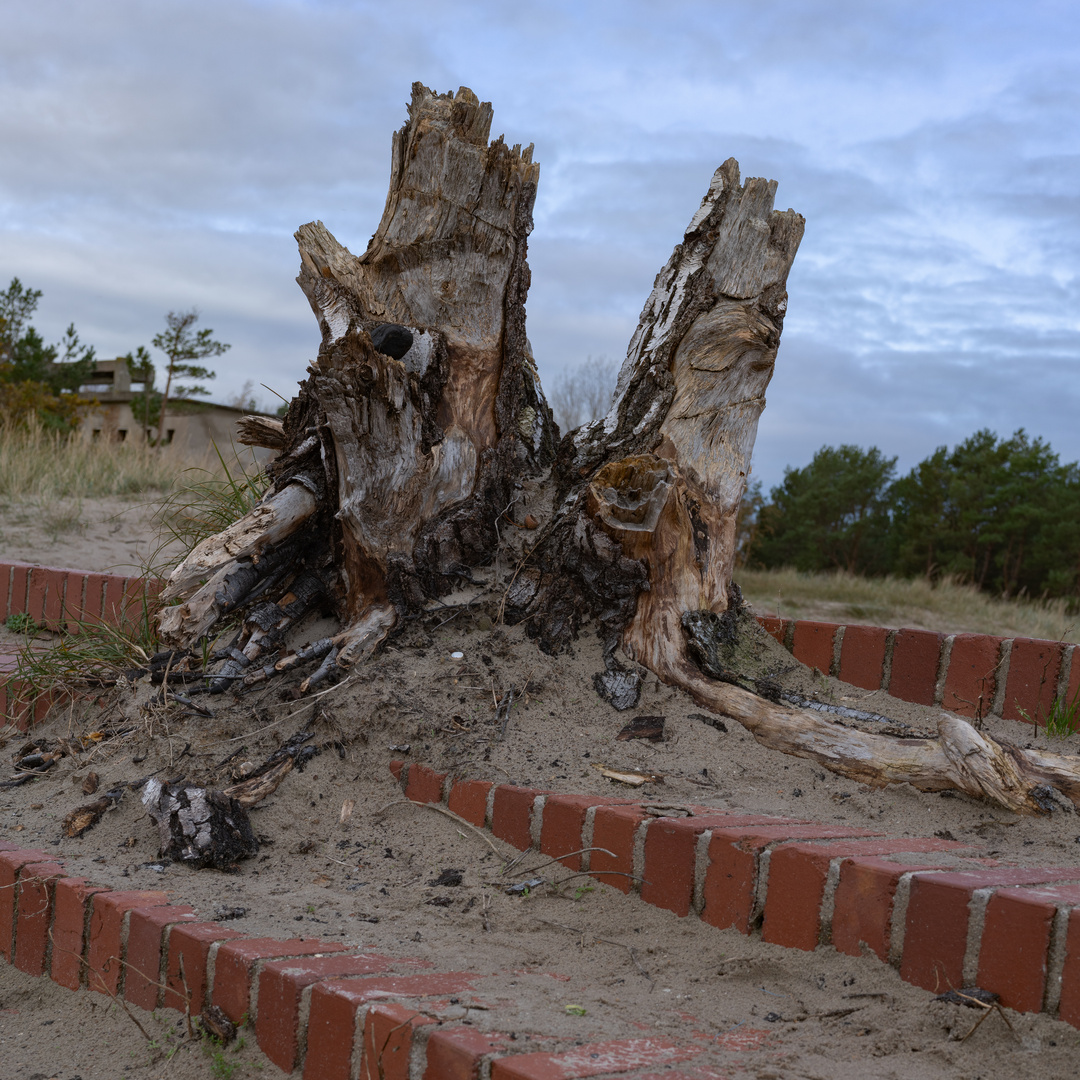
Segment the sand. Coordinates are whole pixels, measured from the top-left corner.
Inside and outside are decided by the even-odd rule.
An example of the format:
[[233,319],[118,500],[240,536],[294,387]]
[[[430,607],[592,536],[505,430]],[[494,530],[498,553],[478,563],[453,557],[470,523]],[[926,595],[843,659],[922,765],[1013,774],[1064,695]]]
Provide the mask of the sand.
[[[662,778],[635,795],[665,806],[687,803],[770,813],[916,836],[946,835],[1010,862],[1075,865],[1080,831],[1076,818],[1024,819],[959,795],[942,799],[903,787],[874,791],[761,747],[731,719],[724,732],[702,721],[700,707],[649,677],[638,709],[618,714],[593,691],[592,674],[602,668],[600,643],[586,633],[564,657],[547,657],[517,628],[491,626],[494,604],[484,599],[414,623],[367,666],[316,699],[296,699],[292,683],[273,682],[243,697],[202,698],[214,717],[151,703],[155,689],[125,686],[49,719],[33,737],[75,739],[97,729],[115,732],[32,783],[0,792],[0,837],[62,856],[70,872],[119,888],[161,888],[209,919],[222,906],[247,909],[231,926],[253,935],[316,936],[391,955],[405,965],[428,959],[440,970],[473,973],[475,985],[462,999],[478,1027],[513,1032],[530,1049],[545,1049],[553,1036],[588,1041],[641,1035],[642,1028],[687,1040],[704,1031],[712,1041],[693,1066],[754,1077],[1061,1078],[1075,1076],[1080,1031],[1044,1016],[1009,1013],[1016,1036],[994,1015],[966,1042],[959,1041],[977,1017],[910,985],[877,959],[786,950],[661,910],[557,866],[537,869],[546,882],[523,897],[506,896],[501,886],[520,877],[504,868],[517,851],[481,837],[427,808],[405,802],[387,767],[409,745],[408,758],[460,774],[560,791],[631,796],[598,773],[595,764],[648,771]],[[189,1078],[222,1075],[203,1045],[190,1041],[175,1014],[140,1015],[152,1044],[118,1008],[97,995],[71,992],[0,966],[0,1052],[4,1077]],[[157,833],[133,791],[82,839],[62,838],[62,818],[85,799],[80,786],[93,770],[103,791],[153,774],[224,786],[245,759],[257,763],[299,730],[310,730],[322,752],[251,813],[263,850],[230,873],[159,862]],[[758,663],[807,693],[879,712],[914,726],[933,726],[934,711],[814,676],[763,634],[754,646]],[[615,741],[623,724],[640,715],[664,715],[664,742]],[[252,1049],[250,1034],[233,1076],[281,1075]],[[512,684],[518,692],[505,732],[495,718],[494,702]],[[463,871],[459,887],[430,885],[448,867]],[[989,730],[1022,739],[1024,728],[996,721]],[[8,758],[24,748],[26,737],[10,737],[2,751]],[[522,872],[545,861],[535,852],[515,869]],[[323,626],[300,628],[299,640],[317,637]],[[356,804],[346,823],[339,820],[346,799]]]

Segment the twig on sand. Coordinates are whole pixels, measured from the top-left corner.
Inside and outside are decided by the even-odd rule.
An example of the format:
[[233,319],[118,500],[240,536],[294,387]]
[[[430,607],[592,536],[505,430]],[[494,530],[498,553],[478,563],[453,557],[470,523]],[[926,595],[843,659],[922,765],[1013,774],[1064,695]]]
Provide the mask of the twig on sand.
[[956,995],[981,1008],[985,1011],[967,1033],[960,1039],[961,1043],[965,1042],[979,1027],[986,1019],[992,1011],[996,1011],[1004,1021],[1015,1039],[1019,1042],[1019,1037],[998,1002],[989,1003],[982,1001],[977,998],[962,991],[955,991]]
[[587,847],[555,857],[549,859],[528,870],[521,870],[515,871],[515,875],[527,874],[531,874],[538,870],[567,858],[589,852],[598,851],[615,858],[615,854],[607,849],[600,847]]
[[382,815],[388,810],[396,806],[406,805],[433,810],[453,820],[459,824],[469,829],[482,839],[497,857],[501,857],[500,852],[486,835],[478,828],[458,815],[445,808],[433,803],[417,803],[410,799],[394,800],[379,809],[374,816],[378,817]]

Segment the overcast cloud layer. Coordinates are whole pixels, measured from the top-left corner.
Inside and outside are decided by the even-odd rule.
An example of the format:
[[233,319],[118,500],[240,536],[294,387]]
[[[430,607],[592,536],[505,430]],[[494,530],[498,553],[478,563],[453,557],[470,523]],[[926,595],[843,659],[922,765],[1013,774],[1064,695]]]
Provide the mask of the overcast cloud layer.
[[214,397],[225,400],[251,378],[289,396],[318,346],[315,322],[296,284],[295,227],[318,217],[354,252],[363,251],[383,209],[391,132],[401,126],[413,79],[445,92],[465,83],[495,107],[494,134],[535,145],[542,175],[530,252],[529,330],[545,382],[592,354],[621,358],[651,284],[723,159],[738,157],[743,173],[779,180],[777,203],[806,215],[806,234],[789,281],[789,316],[758,442],[754,473],[770,485],[825,443],[875,444],[908,468],[940,443],[953,443],[985,425],[1004,435],[1021,426],[1046,438],[1068,461],[1080,458],[1080,22],[1075,3],[851,0],[484,3],[288,2],[284,0],[107,0],[93,4],[40,0],[8,9],[0,45],[0,288],[14,276],[45,293],[35,324],[53,341],[71,320],[104,357],[148,343],[168,310],[195,307],[232,350],[219,361]]

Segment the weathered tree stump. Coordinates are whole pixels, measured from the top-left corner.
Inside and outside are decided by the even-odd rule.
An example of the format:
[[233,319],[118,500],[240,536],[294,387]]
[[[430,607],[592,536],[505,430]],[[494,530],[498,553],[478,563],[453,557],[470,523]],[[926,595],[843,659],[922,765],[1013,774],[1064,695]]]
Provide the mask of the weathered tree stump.
[[804,229],[799,213],[774,210],[775,181],[741,179],[734,159],[722,164],[646,302],[606,417],[559,439],[525,336],[525,301],[530,278],[526,255],[539,170],[529,149],[488,141],[492,111],[467,89],[441,96],[415,84],[407,124],[394,136],[390,187],[382,219],[364,255],[353,256],[318,222],[298,230],[302,286],[322,331],[319,354],[282,424],[245,422],[243,441],[277,450],[268,497],[244,519],[197,547],[170,577],[159,626],[167,645],[188,648],[227,617],[248,613],[222,685],[242,674],[315,601],[329,599],[341,619],[341,632],[317,652],[324,664],[308,684],[366,658],[407,614],[419,612],[494,559],[518,487],[528,481],[549,508],[505,591],[503,613],[508,622],[524,621],[541,648],[556,654],[592,619],[604,638],[608,670],[598,677],[598,690],[624,705],[635,700],[636,669],[616,658],[618,651],[712,709],[739,720],[764,743],[872,784],[909,782],[928,791],[953,786],[1029,812],[1045,812],[1058,792],[1080,806],[1076,762],[1000,746],[953,717],[943,721],[937,740],[871,736],[706,676],[696,662],[709,621],[686,616],[728,609],[738,510],[787,308],[786,280]]

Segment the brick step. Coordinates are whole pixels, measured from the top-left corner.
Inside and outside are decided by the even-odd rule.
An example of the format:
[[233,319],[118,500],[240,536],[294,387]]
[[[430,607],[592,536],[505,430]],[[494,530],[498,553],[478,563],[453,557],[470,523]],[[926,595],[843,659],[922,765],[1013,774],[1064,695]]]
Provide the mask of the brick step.
[[996,715],[1003,719],[1045,726],[1046,717],[1056,697],[1072,702],[1080,692],[1080,646],[1057,641],[964,633],[952,635],[908,628],[897,629],[758,616],[758,622],[801,663],[863,689],[884,691],[899,699],[923,705],[937,705],[966,717]]
[[[907,628],[895,629],[760,616],[757,621],[802,663],[861,688],[884,691],[902,700],[943,707],[965,717],[996,715],[1008,720],[1042,725],[1055,698],[1074,700],[1080,692],[1080,646],[1045,640],[974,634],[951,635]],[[0,622],[11,614],[26,613],[48,629],[70,628],[79,621],[96,620],[115,624],[140,612],[147,592],[160,584],[135,577],[17,563],[0,563]],[[39,722],[51,704],[51,698],[37,704],[33,688],[21,687],[8,692],[0,702],[1,715],[18,720],[23,730],[32,722]],[[6,669],[0,659],[0,683]]]
[[[317,939],[254,938],[215,922],[200,921],[189,906],[167,903],[166,893],[154,890],[113,891],[65,874],[62,863],[46,853],[0,842],[0,956],[28,975],[51,978],[63,987],[115,997],[146,1011],[166,1008],[197,1015],[207,1004],[217,1005],[234,1024],[249,1023],[265,1056],[286,1073],[298,1073],[309,1080],[409,1080],[470,1080],[489,1067],[491,1080],[565,1080],[632,1073],[645,1080],[649,1072],[692,1061],[705,1050],[704,1044],[649,1036],[580,1045],[569,1039],[545,1038],[543,1052],[511,1033],[481,1031],[467,1018],[471,1005],[489,1014],[493,1007],[476,994],[484,977],[474,972],[430,970],[424,961],[360,951]],[[746,1049],[759,1044],[744,1032],[736,1042],[719,1044],[722,1049]]]
[[392,762],[390,767],[410,800],[442,804],[472,825],[483,828],[521,850],[533,848],[597,879],[683,917],[694,915],[710,925],[758,935],[766,942],[807,951],[826,945],[853,957],[869,952],[898,969],[903,980],[933,992],[974,983],[999,995],[1002,1004],[1020,1011],[1044,1012],[1080,1028],[1080,867],[1013,867],[978,855],[962,845],[936,838],[898,838],[871,831],[687,805],[687,816],[671,816],[634,801],[560,793],[477,780],[460,780],[420,763]]
[[[78,623],[101,623],[116,626],[141,615],[148,584],[143,578],[21,563],[0,563],[0,623],[12,615],[27,614],[38,624],[50,630],[76,632]],[[10,642],[0,648],[0,719],[14,723],[21,732],[43,720],[53,705],[71,700],[69,694],[52,691],[44,693],[30,683],[12,678],[17,666],[16,646]],[[32,642],[31,648],[46,650],[52,646],[42,642]]]

